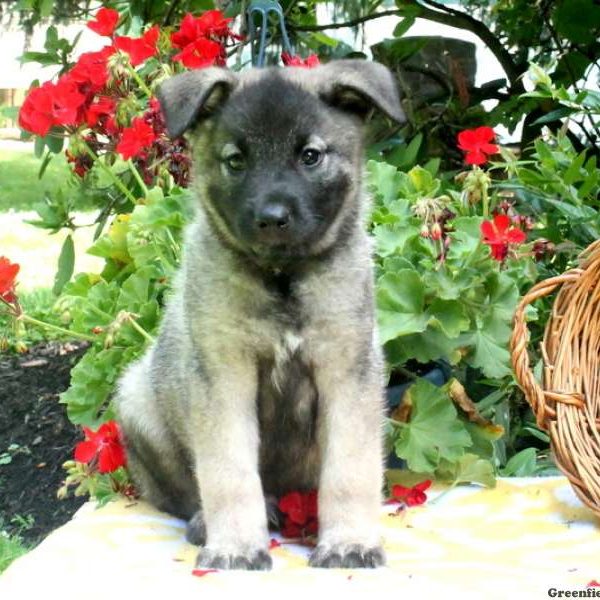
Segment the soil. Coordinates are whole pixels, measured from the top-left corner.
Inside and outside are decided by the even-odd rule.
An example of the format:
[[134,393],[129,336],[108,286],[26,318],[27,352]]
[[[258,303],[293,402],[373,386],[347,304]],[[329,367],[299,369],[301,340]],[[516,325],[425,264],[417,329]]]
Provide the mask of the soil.
[[78,508],[85,502],[84,498],[57,499],[56,493],[66,475],[61,465],[72,457],[75,444],[82,439],[81,431],[67,420],[65,406],[59,403],[59,394],[68,388],[70,371],[85,350],[85,346],[78,343],[51,342],[35,346],[23,355],[0,355],[0,525],[10,533],[19,533],[27,544],[36,544],[54,529],[67,522]]

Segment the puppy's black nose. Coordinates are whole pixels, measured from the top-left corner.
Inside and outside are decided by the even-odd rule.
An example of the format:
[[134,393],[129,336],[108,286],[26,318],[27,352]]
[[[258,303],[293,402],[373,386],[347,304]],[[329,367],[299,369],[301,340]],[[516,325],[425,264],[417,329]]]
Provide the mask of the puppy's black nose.
[[267,233],[268,232],[279,232],[283,233],[289,227],[291,219],[291,214],[289,208],[282,204],[278,203],[267,203],[258,210],[255,219],[255,224],[259,232]]

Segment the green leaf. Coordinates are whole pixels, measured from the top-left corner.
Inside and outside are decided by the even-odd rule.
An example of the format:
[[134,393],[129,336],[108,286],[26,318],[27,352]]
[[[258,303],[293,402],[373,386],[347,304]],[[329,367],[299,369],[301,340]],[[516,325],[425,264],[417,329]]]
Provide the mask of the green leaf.
[[59,154],[62,150],[64,145],[65,138],[63,136],[57,135],[48,134],[44,139],[47,146],[49,150],[55,154]]
[[512,457],[501,471],[502,476],[520,476],[518,477],[530,476],[534,474],[537,462],[536,452],[535,448],[526,448]]
[[52,12],[54,4],[54,0],[40,0],[39,10],[41,18],[46,18],[50,16]]
[[466,483],[478,483],[486,487],[493,488],[496,484],[496,480],[493,466],[490,461],[480,458],[476,454],[467,453],[460,458],[456,466],[455,479],[455,484]]
[[404,226],[397,224],[391,225],[386,224],[377,226],[372,230],[376,241],[377,253],[380,257],[387,257],[403,251],[405,245],[408,241],[417,237],[420,234],[416,228],[409,226]]
[[443,459],[454,463],[462,456],[465,448],[471,446],[471,438],[457,416],[457,412],[444,388],[439,388],[424,380],[420,380],[407,390],[408,400],[412,406],[410,421],[401,427],[394,447],[397,455],[406,461],[409,469],[421,473],[433,473]]
[[438,298],[431,303],[427,312],[431,317],[431,324],[440,328],[442,332],[450,338],[456,338],[464,331],[468,329],[470,324],[470,320],[463,305],[459,301],[451,300],[445,300]]
[[408,173],[408,177],[415,191],[417,192],[422,196],[435,196],[440,186],[440,182],[438,180],[434,179],[430,172],[419,166],[414,166]]
[[45,144],[45,137],[35,136],[34,145],[34,153],[37,158],[41,158],[43,155]]
[[45,156],[40,167],[38,174],[38,179],[42,178],[45,172],[47,167],[51,161],[53,157],[53,154],[49,151],[48,151]]
[[58,260],[58,269],[54,280],[53,293],[58,296],[62,291],[64,287],[69,281],[73,274],[75,262],[75,250],[72,236],[70,233],[65,239]]
[[401,37],[412,27],[415,22],[415,17],[411,16],[412,17],[407,17],[401,20],[396,26],[393,32],[394,37]]
[[424,296],[423,285],[417,271],[407,269],[394,273],[386,273],[379,279],[377,287],[377,296],[379,331],[382,344],[397,337],[424,331],[427,326],[428,318],[424,311]]
[[369,186],[377,201],[385,205],[397,199],[402,183],[402,174],[395,166],[382,162],[372,160],[367,162],[367,170],[369,177]]
[[493,332],[492,332],[484,325],[474,333],[470,341],[475,346],[474,354],[470,357],[468,361],[473,367],[480,368],[487,377],[496,378],[501,378],[511,374],[508,364],[510,357],[507,347],[504,343],[499,343]]

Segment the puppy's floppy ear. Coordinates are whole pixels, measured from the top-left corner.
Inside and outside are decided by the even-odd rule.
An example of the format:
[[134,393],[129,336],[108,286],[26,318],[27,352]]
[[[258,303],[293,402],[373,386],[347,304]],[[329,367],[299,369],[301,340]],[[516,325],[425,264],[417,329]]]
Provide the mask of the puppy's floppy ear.
[[220,68],[206,68],[186,72],[175,76],[165,81],[156,92],[164,115],[169,136],[173,138],[180,136],[197,121],[201,118],[210,114],[224,102],[237,83],[237,76],[231,71]]
[[406,119],[400,103],[397,85],[389,69],[382,64],[365,60],[351,59],[332,61],[313,70],[318,78],[318,94],[325,102],[338,107],[365,116],[373,107],[378,109],[389,117],[398,122],[404,122]]

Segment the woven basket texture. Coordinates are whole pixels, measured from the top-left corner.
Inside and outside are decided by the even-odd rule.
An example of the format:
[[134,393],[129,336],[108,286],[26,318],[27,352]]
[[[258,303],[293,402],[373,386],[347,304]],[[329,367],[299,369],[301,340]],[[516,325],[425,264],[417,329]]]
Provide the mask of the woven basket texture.
[[[569,480],[578,497],[600,517],[600,272],[600,239],[588,247],[580,257],[580,266],[561,275],[538,283],[522,299],[515,313],[511,345],[511,355],[516,377],[536,416],[538,426],[549,433],[556,464]],[[529,333],[527,328],[525,312],[529,303],[557,291],[541,345],[543,364],[543,385],[539,383],[531,370],[528,352]]]

